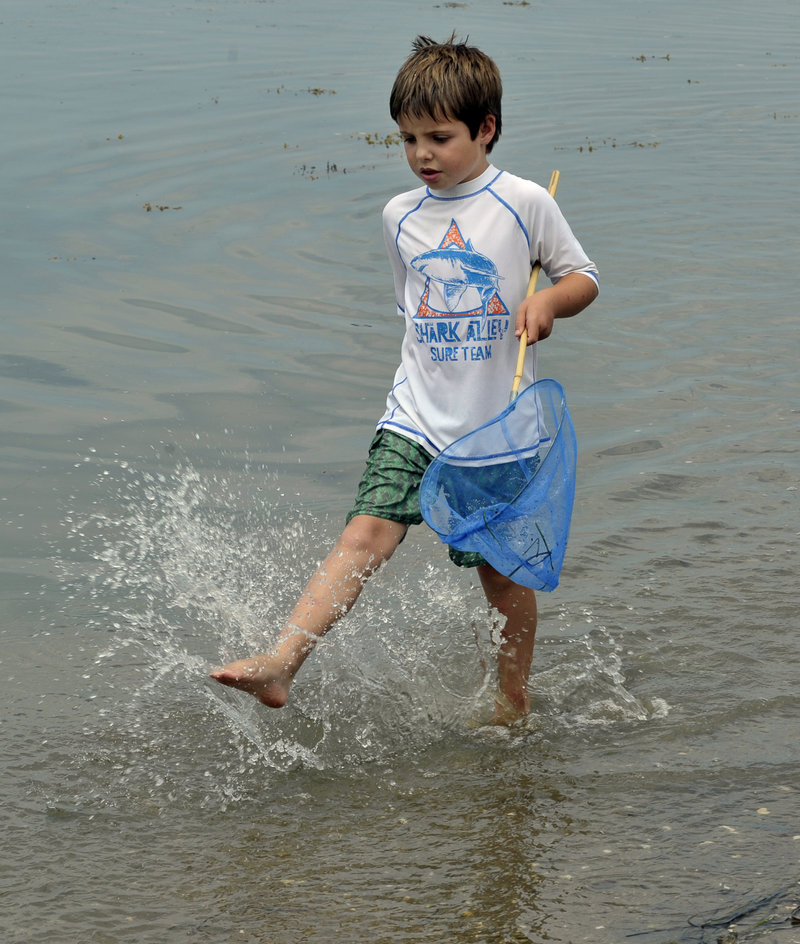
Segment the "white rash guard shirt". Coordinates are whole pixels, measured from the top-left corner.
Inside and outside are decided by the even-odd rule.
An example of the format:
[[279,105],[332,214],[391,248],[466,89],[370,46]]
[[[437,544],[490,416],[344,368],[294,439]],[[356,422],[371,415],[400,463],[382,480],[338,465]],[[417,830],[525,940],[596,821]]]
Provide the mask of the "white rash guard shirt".
[[[434,456],[446,446],[499,414],[507,406],[520,344],[514,335],[516,311],[525,297],[533,263],[539,260],[544,274],[554,283],[567,274],[580,272],[597,282],[597,268],[585,253],[553,199],[542,186],[490,166],[480,177],[441,192],[422,187],[395,197],[386,205],[383,215],[384,237],[394,276],[398,314],[406,319],[401,360],[379,425],[416,441]],[[521,390],[536,379],[535,344],[527,357]]]

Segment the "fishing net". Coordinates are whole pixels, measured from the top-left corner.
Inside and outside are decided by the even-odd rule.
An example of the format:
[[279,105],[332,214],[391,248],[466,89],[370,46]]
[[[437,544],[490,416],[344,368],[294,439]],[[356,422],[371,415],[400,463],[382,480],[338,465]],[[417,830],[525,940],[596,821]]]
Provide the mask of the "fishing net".
[[565,555],[575,491],[576,440],[563,389],[555,380],[545,378],[527,387],[499,416],[445,448],[428,467],[421,483],[420,506],[424,519],[446,544],[463,551],[479,552],[496,570],[522,585],[549,592],[556,587]]

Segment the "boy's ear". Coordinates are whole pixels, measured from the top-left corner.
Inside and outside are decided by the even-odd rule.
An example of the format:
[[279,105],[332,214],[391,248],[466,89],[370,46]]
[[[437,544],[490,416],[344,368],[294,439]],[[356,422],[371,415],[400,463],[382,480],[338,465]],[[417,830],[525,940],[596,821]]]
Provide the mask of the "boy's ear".
[[482,144],[487,145],[489,144],[494,136],[496,128],[496,119],[493,114],[489,114],[484,117],[481,123],[479,131],[479,136]]

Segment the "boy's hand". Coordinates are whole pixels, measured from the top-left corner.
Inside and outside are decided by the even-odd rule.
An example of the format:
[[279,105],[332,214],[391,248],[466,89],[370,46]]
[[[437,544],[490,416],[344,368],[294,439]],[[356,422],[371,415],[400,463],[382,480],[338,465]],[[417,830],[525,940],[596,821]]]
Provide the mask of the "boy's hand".
[[529,345],[548,338],[552,332],[556,315],[549,304],[546,297],[549,290],[545,289],[525,299],[517,310],[515,334],[517,339],[521,338],[523,330],[527,329],[527,344]]
[[552,332],[555,319],[575,316],[594,300],[598,291],[596,282],[591,277],[575,272],[565,276],[556,284],[527,297],[517,309],[515,334],[519,339],[526,328],[528,345],[548,338]]

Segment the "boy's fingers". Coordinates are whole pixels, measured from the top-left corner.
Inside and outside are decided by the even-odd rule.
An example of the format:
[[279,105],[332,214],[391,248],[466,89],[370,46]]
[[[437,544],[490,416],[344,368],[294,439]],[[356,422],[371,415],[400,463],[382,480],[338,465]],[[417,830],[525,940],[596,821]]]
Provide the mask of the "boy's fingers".
[[531,322],[527,325],[528,341],[529,345],[548,338],[552,332],[552,322],[548,324],[547,321],[536,319],[531,319]]
[[516,320],[515,335],[518,339],[521,338],[523,332],[526,328],[526,310],[524,304],[517,309]]
[[538,333],[538,340],[543,340],[548,339],[552,332],[553,323],[552,325],[552,321],[550,324],[543,324],[539,326]]

